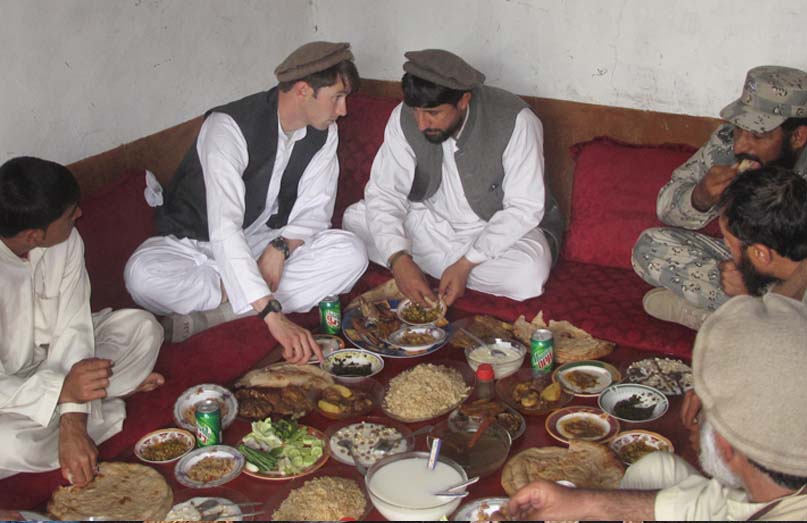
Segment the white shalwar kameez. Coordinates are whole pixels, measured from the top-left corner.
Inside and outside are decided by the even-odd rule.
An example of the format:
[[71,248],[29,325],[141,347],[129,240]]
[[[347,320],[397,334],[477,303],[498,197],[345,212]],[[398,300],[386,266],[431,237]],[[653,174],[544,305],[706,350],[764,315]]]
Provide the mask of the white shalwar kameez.
[[543,232],[537,227],[544,215],[544,179],[543,132],[540,120],[526,107],[517,116],[513,132],[502,158],[505,175],[502,186],[504,193],[503,208],[488,221],[481,219],[471,208],[465,196],[454,156],[457,150],[456,139],[452,137],[443,142],[442,184],[434,195],[423,202],[412,202],[407,199],[414,177],[416,158],[402,131],[399,106],[393,110],[386,127],[384,141],[373,163],[370,179],[365,189],[365,199],[351,206],[344,212],[343,227],[357,234],[366,244],[371,261],[386,266],[390,255],[406,249],[423,271],[439,279],[446,268],[464,256],[477,265],[470,273],[467,284],[469,288],[490,294],[521,300],[540,295],[551,268],[551,251]]
[[[27,259],[18,257],[0,239],[0,333],[0,479],[21,472],[39,472],[58,468],[58,432],[60,415],[75,412],[88,413],[87,429],[89,435],[97,444],[120,432],[125,416],[124,401],[120,398],[133,392],[152,371],[163,339],[163,330],[151,314],[140,310],[103,311],[93,316],[90,311],[90,285],[84,262],[84,247],[79,233],[74,229],[68,239],[56,246],[30,250]],[[73,364],[91,357],[106,358],[114,362],[106,399],[86,403],[58,403],[63,383]]]
[[[244,230],[245,187],[241,177],[249,161],[246,141],[234,119],[226,114],[214,112],[210,114],[201,127],[196,146],[203,172],[206,189],[209,242],[171,236],[152,237],[145,241],[130,258],[125,270],[126,285],[135,302],[158,315],[183,314],[214,309],[222,303],[221,282],[234,312],[240,314],[252,311],[251,303],[270,294],[282,304],[284,312],[306,312],[326,296],[348,292],[363,273],[367,265],[366,251],[360,240],[346,231],[328,230],[335,203],[339,167],[336,153],[338,139],[336,123],[330,125],[326,142],[310,161],[299,182],[297,198],[285,227],[271,230],[265,223],[278,209],[278,196],[283,173],[290,159],[295,142],[307,136],[305,127],[289,133],[284,133],[278,118],[278,144],[264,212]],[[285,263],[278,289],[272,293],[260,273],[256,261],[273,239],[279,237],[304,241]]]

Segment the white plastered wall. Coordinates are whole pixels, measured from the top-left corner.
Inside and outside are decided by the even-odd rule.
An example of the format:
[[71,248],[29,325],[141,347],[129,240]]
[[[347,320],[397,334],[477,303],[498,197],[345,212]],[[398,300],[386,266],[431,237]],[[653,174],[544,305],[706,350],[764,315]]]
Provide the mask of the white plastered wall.
[[747,68],[768,62],[807,69],[807,4],[799,0],[147,0],[0,0],[0,62],[4,68],[0,86],[0,161],[26,153],[68,163],[152,133],[194,117],[213,105],[271,86],[274,66],[296,45],[316,39],[351,41],[362,77],[398,81],[405,50],[440,47],[455,51],[488,75],[488,83],[528,95],[642,109],[715,117],[722,106],[738,95]]

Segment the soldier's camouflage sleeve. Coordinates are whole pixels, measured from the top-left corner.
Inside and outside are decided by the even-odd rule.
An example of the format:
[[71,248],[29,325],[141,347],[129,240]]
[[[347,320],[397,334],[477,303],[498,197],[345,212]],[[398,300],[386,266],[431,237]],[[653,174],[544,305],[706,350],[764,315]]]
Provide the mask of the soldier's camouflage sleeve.
[[718,164],[730,165],[735,163],[733,148],[733,125],[725,124],[716,130],[711,136],[708,142],[701,147],[691,158],[673,172],[671,179],[660,191],[657,200],[657,216],[664,224],[695,230],[702,228],[707,224],[719,213],[716,207],[702,213],[693,207],[691,201],[692,191],[713,165]]

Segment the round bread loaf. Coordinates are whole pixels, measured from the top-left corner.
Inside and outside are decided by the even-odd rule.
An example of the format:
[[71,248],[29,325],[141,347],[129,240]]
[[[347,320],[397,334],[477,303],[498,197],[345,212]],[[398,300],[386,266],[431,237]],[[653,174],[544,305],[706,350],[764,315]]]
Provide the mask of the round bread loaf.
[[48,505],[48,511],[54,518],[62,520],[87,520],[92,517],[113,520],[163,520],[173,505],[173,493],[163,476],[151,467],[133,463],[100,463],[99,472],[93,481],[83,487],[70,486],[56,488]]
[[607,489],[617,489],[624,474],[624,467],[620,459],[605,445],[579,440],[571,440],[569,448],[553,447],[533,448],[522,451],[507,462],[502,472],[501,483],[508,496],[512,496],[521,488],[539,478],[551,481],[570,481],[580,488]]

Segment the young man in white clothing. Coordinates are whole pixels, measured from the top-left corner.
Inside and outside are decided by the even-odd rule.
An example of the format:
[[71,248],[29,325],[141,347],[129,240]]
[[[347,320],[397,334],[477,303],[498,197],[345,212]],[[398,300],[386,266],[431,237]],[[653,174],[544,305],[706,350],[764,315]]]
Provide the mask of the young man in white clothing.
[[79,206],[79,187],[71,172],[60,164],[23,156],[0,165],[0,289],[0,418],[0,479],[21,472],[37,472],[61,468],[65,479],[82,486],[94,477],[98,453],[95,445],[120,432],[125,416],[124,396],[153,389],[165,383],[162,375],[152,372],[163,338],[163,329],[150,313],[134,309],[90,313],[90,284],[84,261],[84,245],[73,223],[82,215]]
[[358,88],[359,79],[348,43],[311,42],[294,51],[275,71],[280,84],[268,91],[257,93],[208,111],[194,146],[188,151],[166,192],[164,205],[157,208],[156,221],[159,235],[145,241],[128,261],[124,278],[134,301],[152,312],[168,316],[164,322],[168,338],[178,342],[206,328],[240,316],[257,314],[283,348],[284,358],[295,363],[307,362],[312,354],[322,355],[310,332],[287,319],[284,312],[307,312],[326,296],[347,292],[364,272],[368,261],[361,241],[349,232],[329,229],[335,202],[339,166],[336,154],[338,142],[336,120],[347,113],[346,97]]

